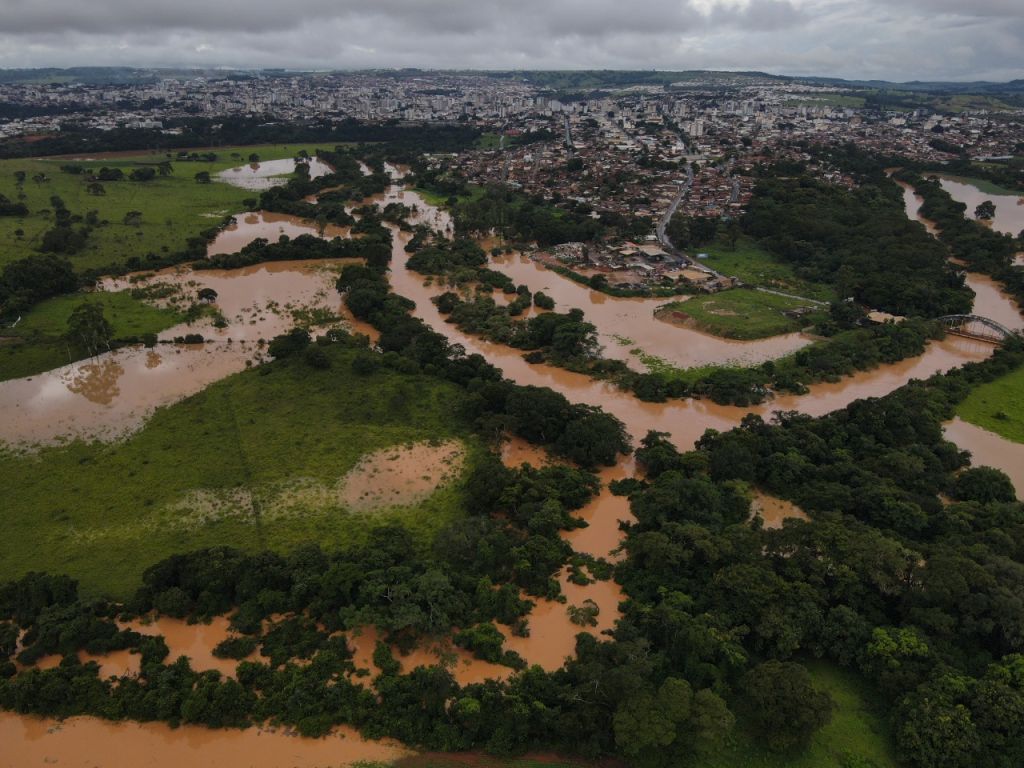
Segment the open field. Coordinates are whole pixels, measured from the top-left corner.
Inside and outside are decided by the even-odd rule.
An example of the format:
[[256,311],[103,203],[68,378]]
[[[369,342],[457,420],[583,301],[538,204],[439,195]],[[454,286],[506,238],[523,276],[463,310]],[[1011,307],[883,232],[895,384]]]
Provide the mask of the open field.
[[[302,148],[312,154],[317,148],[311,145],[263,145],[259,146],[213,148],[218,160],[211,162],[172,162],[173,174],[146,182],[123,181],[101,182],[105,194],[95,195],[87,192],[89,172],[116,167],[127,173],[141,165],[152,165],[169,159],[166,153],[143,153],[84,161],[53,158],[14,159],[0,160],[0,193],[14,203],[22,202],[30,209],[27,217],[0,216],[0,241],[6,245],[0,252],[0,265],[36,253],[45,232],[53,226],[51,197],[59,196],[72,214],[83,216],[95,209],[99,219],[110,223],[93,229],[83,250],[68,257],[77,270],[100,268],[138,256],[144,265],[148,253],[160,254],[184,249],[187,240],[220,223],[226,216],[244,209],[243,200],[256,197],[259,193],[221,182],[197,184],[194,174],[206,170],[212,175],[245,162],[251,152],[256,152],[262,160],[290,158]],[[139,225],[124,224],[125,213],[138,210],[143,214]],[[59,166],[67,164],[80,165],[89,171],[80,175],[62,172]],[[24,170],[26,178],[20,191],[14,173]],[[38,174],[45,174],[46,181],[33,181]]]
[[811,674],[814,687],[829,692],[836,705],[831,722],[816,733],[806,751],[798,755],[773,753],[755,743],[740,720],[726,744],[716,755],[697,761],[694,768],[846,768],[850,766],[869,768],[893,768],[897,765],[887,725],[883,715],[871,706],[874,695],[856,676],[849,672],[825,662],[811,662],[806,665]]
[[790,99],[785,102],[785,106],[806,106],[810,107],[821,106],[828,106],[862,108],[865,103],[865,97],[856,95],[839,93],[821,93],[801,98]]
[[746,284],[768,288],[829,302],[833,297],[831,286],[809,282],[798,277],[790,266],[779,261],[750,238],[740,237],[734,250],[721,238],[712,244],[693,249],[694,252],[708,253],[708,258],[699,261],[724,274],[738,277]]
[[32,375],[56,368],[87,356],[87,352],[68,346],[62,337],[66,333],[68,319],[75,308],[86,300],[102,305],[105,316],[113,328],[115,339],[159,332],[184,320],[184,315],[169,309],[161,309],[131,297],[129,291],[115,293],[101,292],[61,296],[37,304],[23,317],[16,327],[0,329],[0,381]]
[[686,301],[668,304],[663,311],[667,313],[682,313],[692,320],[695,327],[702,331],[726,338],[739,339],[758,339],[796,331],[809,323],[805,320],[793,319],[784,314],[785,311],[807,306],[805,302],[749,289],[739,288],[708,295],[696,296]]
[[1015,442],[1024,443],[1024,367],[994,381],[977,387],[957,408],[957,415],[969,422]]
[[[385,369],[364,377],[351,373],[353,351],[337,347],[324,348],[333,365],[327,370],[312,369],[300,358],[281,361],[229,377],[185,401],[158,411],[141,431],[122,442],[84,444],[80,442],[27,454],[0,451],[0,484],[5,490],[5,533],[0,544],[0,582],[34,569],[68,574],[80,580],[85,593],[125,597],[137,586],[143,569],[170,554],[216,545],[286,550],[303,541],[314,541],[326,548],[341,548],[361,540],[371,525],[399,521],[425,540],[462,508],[458,482],[444,484],[426,498],[408,505],[355,513],[339,502],[338,482],[370,452],[420,441],[462,440],[470,463],[481,449],[457,415],[462,392],[453,385],[425,376],[400,375]],[[420,473],[455,474],[452,467],[433,466]]]

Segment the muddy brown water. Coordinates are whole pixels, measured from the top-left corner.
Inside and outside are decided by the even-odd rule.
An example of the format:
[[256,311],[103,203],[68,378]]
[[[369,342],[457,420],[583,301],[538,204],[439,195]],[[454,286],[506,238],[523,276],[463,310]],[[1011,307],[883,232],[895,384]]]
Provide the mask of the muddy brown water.
[[703,365],[731,363],[754,364],[784,356],[810,343],[810,339],[799,333],[790,333],[754,341],[731,340],[653,320],[655,309],[673,301],[686,300],[685,296],[674,298],[630,298],[612,297],[565,278],[524,254],[514,253],[492,258],[492,267],[508,275],[518,284],[526,284],[534,291],[541,291],[555,299],[557,311],[564,312],[573,307],[583,309],[587,320],[597,326],[604,357],[622,360],[638,371],[646,370],[633,350],[656,356],[678,367],[698,367]]
[[987,193],[967,181],[939,174],[940,184],[954,199],[966,205],[965,216],[974,220],[975,208],[984,201],[991,201],[995,206],[995,216],[986,224],[996,231],[1012,235],[1017,237],[1024,228],[1024,196],[1011,194],[1001,194]]
[[211,288],[218,292],[216,303],[228,324],[223,328],[214,328],[209,320],[175,326],[158,335],[163,342],[194,331],[203,334],[209,343],[188,345],[163,343],[149,350],[140,346],[124,348],[31,377],[0,382],[0,440],[14,444],[48,443],[70,436],[103,439],[117,438],[138,429],[156,408],[182,399],[262,358],[260,339],[268,340],[294,326],[296,312],[315,309],[340,318],[358,332],[373,331],[362,324],[354,324],[334,286],[336,271],[344,261],[325,263],[315,260],[268,263],[235,270],[199,270],[177,267],[160,271],[135,282],[129,277],[103,282],[104,290],[122,290],[139,285],[162,284],[177,286],[190,298],[201,288]]
[[413,753],[396,742],[366,740],[352,728],[339,728],[323,739],[300,738],[281,728],[251,728],[244,730],[215,730],[194,726],[184,726],[174,729],[160,723],[117,723],[86,717],[75,717],[59,721],[0,712],[0,768],[43,768],[55,765],[73,768],[181,768],[185,766],[243,766],[247,768],[319,768],[351,765],[361,762],[379,761],[388,763]]
[[[1021,308],[1012,296],[1002,289],[999,283],[988,276],[980,273],[967,271],[965,275],[965,283],[976,293],[972,309],[975,314],[987,317],[998,322],[1011,329],[1024,329],[1024,317],[1021,313]],[[930,234],[938,235],[936,224],[920,215],[920,209],[924,199],[916,194],[911,186],[903,182],[897,181],[903,190],[904,203],[908,217],[922,223]],[[955,184],[957,189],[966,188],[981,194],[977,189],[969,185],[942,179],[942,185]],[[1024,206],[1014,205],[1014,209],[1020,211],[1021,221],[1019,226],[1024,227]],[[973,217],[973,207],[969,207],[968,214]],[[961,197],[967,196],[961,191]],[[974,205],[981,202],[980,198]],[[1004,202],[1003,207],[1008,207]]]
[[1024,498],[1024,444],[1013,442],[980,427],[976,426],[957,417],[944,425],[945,437],[962,449],[970,451],[972,455],[971,463],[975,466],[982,465],[993,467],[1001,470],[1009,476],[1015,488],[1018,498]]

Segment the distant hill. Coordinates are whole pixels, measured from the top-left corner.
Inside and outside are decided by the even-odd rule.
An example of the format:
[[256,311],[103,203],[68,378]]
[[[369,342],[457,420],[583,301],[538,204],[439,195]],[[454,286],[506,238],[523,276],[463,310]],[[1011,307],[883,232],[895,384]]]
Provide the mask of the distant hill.
[[[755,71],[684,70],[680,71],[642,70],[431,70],[411,69],[357,70],[349,72],[368,72],[394,77],[437,74],[458,75],[484,75],[498,79],[518,79],[540,87],[560,91],[580,91],[621,88],[639,85],[686,86],[709,85],[732,86],[773,82],[790,82],[840,88],[849,88],[941,94],[1024,94],[1024,79],[1004,83],[985,81],[964,82],[926,81],[895,82],[880,80],[851,80],[830,77],[781,75]],[[73,67],[69,68],[42,68],[0,69],[0,83],[80,83],[92,85],[118,85],[149,83],[165,78],[207,77],[233,79],[323,74],[301,70],[267,69],[139,68],[125,67]],[[333,74],[346,74],[344,70]]]

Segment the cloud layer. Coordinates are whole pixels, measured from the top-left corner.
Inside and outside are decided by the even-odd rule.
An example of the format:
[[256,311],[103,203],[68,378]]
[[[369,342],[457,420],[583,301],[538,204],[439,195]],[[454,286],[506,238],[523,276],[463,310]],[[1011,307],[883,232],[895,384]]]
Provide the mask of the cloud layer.
[[184,0],[159,4],[137,0],[0,0],[0,67],[74,66],[79,65],[276,67],[324,69],[394,67],[503,69],[512,68],[578,69],[589,68],[762,70],[776,73],[888,79],[1001,80],[1024,77],[1024,3],[1017,0],[569,0],[305,0],[290,5],[268,0]]

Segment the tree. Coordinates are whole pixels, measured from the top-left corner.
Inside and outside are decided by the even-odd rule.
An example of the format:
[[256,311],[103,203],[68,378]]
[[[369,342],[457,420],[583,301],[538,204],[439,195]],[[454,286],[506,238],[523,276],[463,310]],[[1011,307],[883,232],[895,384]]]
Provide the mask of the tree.
[[125,225],[137,227],[141,226],[143,218],[143,212],[136,210],[131,210],[126,213],[123,219]]
[[953,498],[963,501],[976,501],[983,504],[991,502],[1012,502],[1016,500],[1016,492],[1010,479],[1003,471],[990,467],[980,466],[966,469],[954,479],[950,494]]
[[726,227],[726,237],[731,251],[735,251],[741,231],[738,220],[732,217],[729,221]]
[[260,161],[260,157],[258,153],[252,152],[248,157],[248,161],[251,163],[258,164]]
[[67,322],[67,337],[71,342],[85,347],[91,355],[97,354],[102,347],[110,348],[110,342],[113,335],[113,328],[106,319],[101,304],[85,301],[73,310]]
[[996,208],[994,204],[991,200],[986,200],[975,207],[975,218],[979,220],[990,220],[994,218],[996,212]]
[[805,667],[796,663],[773,660],[757,665],[743,677],[743,685],[754,723],[771,749],[779,752],[805,749],[816,731],[831,721],[834,704],[828,693],[816,690]]
[[639,768],[665,768],[687,764],[695,754],[707,753],[717,745],[734,724],[734,718],[720,697],[706,689],[694,693],[689,682],[668,676],[656,691],[645,690],[630,696],[618,704],[613,719],[614,738],[618,751]]
[[211,174],[207,171],[201,171],[196,173],[194,177],[196,183],[203,184],[211,184]]
[[173,167],[169,161],[165,161],[158,164],[157,169],[157,173],[162,177],[170,176],[173,172]]
[[208,287],[204,287],[197,292],[197,298],[201,301],[211,303],[216,301],[218,297],[218,293],[213,289]]

